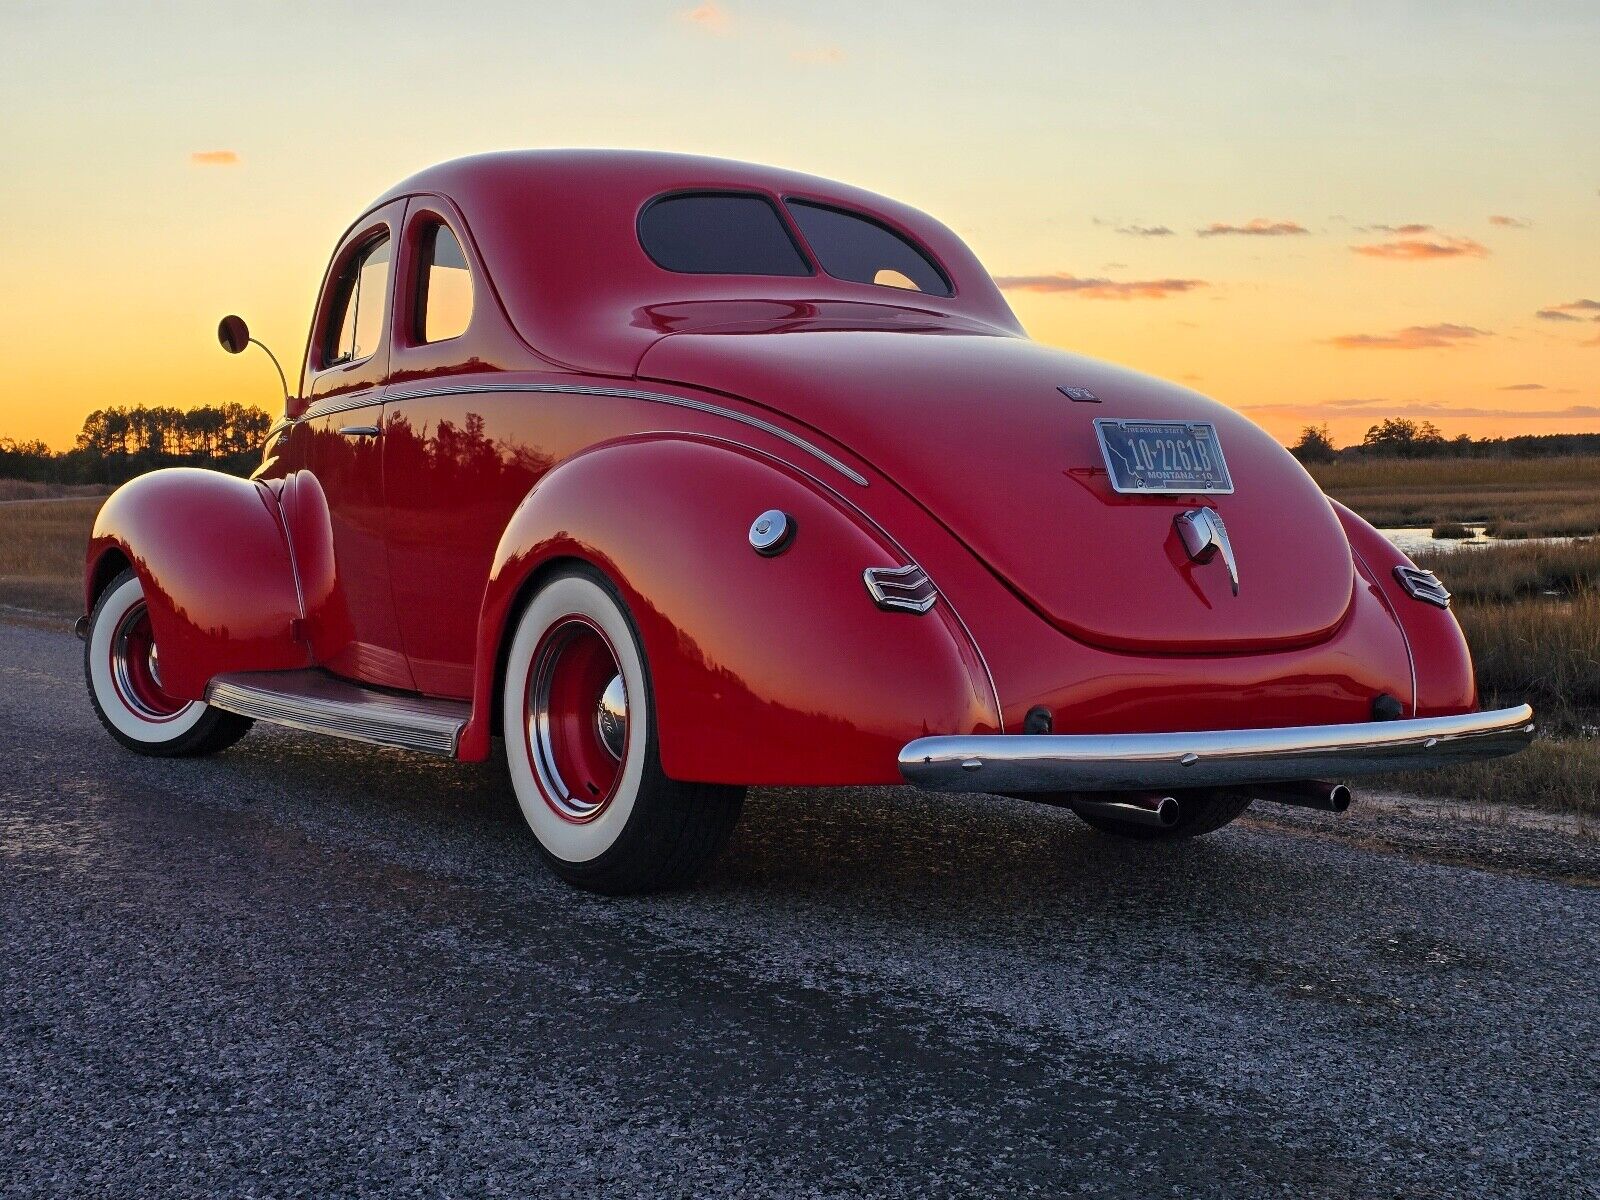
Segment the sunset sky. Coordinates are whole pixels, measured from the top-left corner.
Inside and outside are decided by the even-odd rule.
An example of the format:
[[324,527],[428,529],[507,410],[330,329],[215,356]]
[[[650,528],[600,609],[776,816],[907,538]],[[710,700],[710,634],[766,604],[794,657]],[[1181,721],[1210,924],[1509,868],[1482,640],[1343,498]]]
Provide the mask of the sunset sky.
[[7,1],[0,9],[0,184],[3,188],[0,435],[68,446],[87,409],[109,404],[239,401],[280,409],[276,378],[264,357],[228,358],[213,340],[217,318],[238,310],[294,373],[318,280],[336,236],[370,199],[423,164],[508,147],[609,146],[682,150],[774,163],[852,182],[929,210],[966,238],[997,277],[1032,337],[1181,381],[1244,411],[1287,440],[1304,424],[1327,422],[1343,444],[1385,415],[1428,417],[1451,435],[1600,430],[1600,3],[988,3],[693,3],[81,4]]

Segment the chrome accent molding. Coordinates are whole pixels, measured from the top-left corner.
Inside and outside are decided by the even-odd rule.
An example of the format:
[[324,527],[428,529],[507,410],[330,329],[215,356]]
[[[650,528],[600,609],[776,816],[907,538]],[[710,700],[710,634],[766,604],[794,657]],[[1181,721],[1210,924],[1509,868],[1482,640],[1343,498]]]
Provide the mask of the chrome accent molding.
[[343,399],[332,399],[320,402],[313,400],[295,421],[297,423],[321,418],[356,409],[375,406],[384,403],[385,398],[380,394],[368,389],[356,397],[347,397]]
[[882,567],[868,568],[862,573],[867,590],[880,609],[926,613],[937,601],[938,593],[930,579],[919,565],[913,563],[899,568]]
[[939,736],[916,739],[903,748],[898,759],[903,778],[916,786],[937,791],[1040,792],[1088,792],[1228,786],[1361,775],[1436,766],[1515,753],[1532,740],[1532,707],[1522,705],[1506,709],[1444,717],[1291,728],[1133,734],[1036,734]]
[[206,689],[207,704],[261,721],[367,743],[453,756],[471,708],[466,702],[426,698],[365,687],[319,671],[307,670],[238,673],[215,677]]
[[497,392],[509,392],[586,395],[647,401],[723,417],[770,434],[825,463],[859,486],[868,487],[868,480],[834,456],[799,436],[769,421],[740,411],[682,396],[634,389],[577,385],[499,384],[479,384],[393,391],[382,397],[384,403],[439,396]]
[[1445,609],[1450,608],[1452,595],[1432,571],[1408,565],[1400,565],[1393,568],[1393,575],[1404,591],[1413,599]]

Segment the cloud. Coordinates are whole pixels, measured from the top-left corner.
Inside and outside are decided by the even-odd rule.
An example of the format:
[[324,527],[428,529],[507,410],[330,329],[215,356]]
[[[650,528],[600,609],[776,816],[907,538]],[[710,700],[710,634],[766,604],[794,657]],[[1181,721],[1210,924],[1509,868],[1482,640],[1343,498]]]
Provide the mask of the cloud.
[[1358,232],[1374,232],[1400,236],[1414,236],[1435,230],[1432,224],[1409,223],[1400,225],[1374,224],[1358,227]]
[[1093,299],[1129,300],[1134,299],[1159,299],[1209,286],[1204,280],[1174,278],[1137,281],[1116,281],[1106,278],[1083,278],[1064,273],[1042,275],[1002,276],[994,280],[1001,289],[1051,293],[1070,293]]
[[1545,384],[1537,383],[1519,383],[1521,384],[1505,385],[1496,390],[1506,391],[1523,391],[1546,390]]
[[720,5],[711,0],[707,0],[699,6],[678,12],[678,19],[694,25],[707,32],[717,35],[725,35],[730,32],[732,22],[730,14]]
[[1390,242],[1352,245],[1350,249],[1357,254],[1374,258],[1397,261],[1419,261],[1465,257],[1486,257],[1491,252],[1484,246],[1471,238],[1442,236],[1434,239],[1402,237]]
[[234,150],[213,150],[192,152],[190,156],[190,162],[195,165],[204,166],[228,166],[237,165],[240,161],[239,155]]
[[1542,320],[1565,322],[1600,321],[1600,302],[1592,299],[1579,299],[1568,303],[1550,306],[1537,311],[1535,315]]
[[1386,335],[1360,334],[1342,335],[1329,340],[1330,344],[1342,349],[1378,349],[1411,350],[1448,347],[1494,335],[1488,331],[1457,324],[1444,323],[1426,326],[1412,326]]
[[1225,235],[1270,236],[1303,235],[1309,233],[1308,229],[1296,222],[1287,220],[1273,221],[1263,218],[1255,218],[1242,225],[1216,222],[1196,231],[1199,237],[1209,237]]
[[1507,228],[1526,229],[1532,226],[1531,220],[1505,215],[1492,215],[1487,218],[1490,225]]
[[1116,231],[1121,234],[1140,237],[1157,237],[1174,236],[1174,231],[1170,228],[1163,225],[1151,226],[1143,226],[1135,224],[1118,227]]
[[809,49],[796,50],[790,53],[793,61],[809,65],[828,66],[836,65],[844,61],[845,55],[841,48],[832,45]]
[[1450,405],[1434,402],[1395,402],[1383,399],[1361,399],[1357,400],[1337,400],[1320,404],[1272,404],[1242,407],[1243,412],[1310,418],[1334,416],[1353,418],[1408,417],[1430,419],[1492,419],[1581,420],[1600,419],[1600,405],[1580,404],[1557,409],[1531,410],[1506,407],[1484,408]]

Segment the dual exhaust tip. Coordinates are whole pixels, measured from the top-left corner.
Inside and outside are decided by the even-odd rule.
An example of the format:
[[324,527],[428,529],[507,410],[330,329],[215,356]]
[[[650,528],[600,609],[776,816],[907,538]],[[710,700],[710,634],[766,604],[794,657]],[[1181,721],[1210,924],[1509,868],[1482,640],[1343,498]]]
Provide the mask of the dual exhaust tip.
[[[1073,797],[1073,807],[1088,810],[1098,815],[1158,828],[1171,828],[1178,823],[1181,813],[1181,799],[1175,795],[1158,792],[1108,794]],[[1234,795],[1246,795],[1253,799],[1335,813],[1343,813],[1349,808],[1353,798],[1352,790],[1344,784],[1315,781],[1295,781],[1275,784],[1247,786],[1225,790]]]

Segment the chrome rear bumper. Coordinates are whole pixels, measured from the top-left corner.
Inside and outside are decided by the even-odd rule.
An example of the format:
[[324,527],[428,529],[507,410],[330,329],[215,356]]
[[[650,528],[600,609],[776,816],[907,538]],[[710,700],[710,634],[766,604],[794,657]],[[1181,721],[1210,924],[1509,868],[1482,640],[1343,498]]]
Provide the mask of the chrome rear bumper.
[[924,737],[908,743],[899,754],[900,771],[908,783],[930,790],[997,793],[1092,792],[1213,787],[1354,776],[1430,767],[1515,753],[1532,740],[1532,707],[1524,706],[1455,716],[1293,728],[1133,734],[1009,734]]

